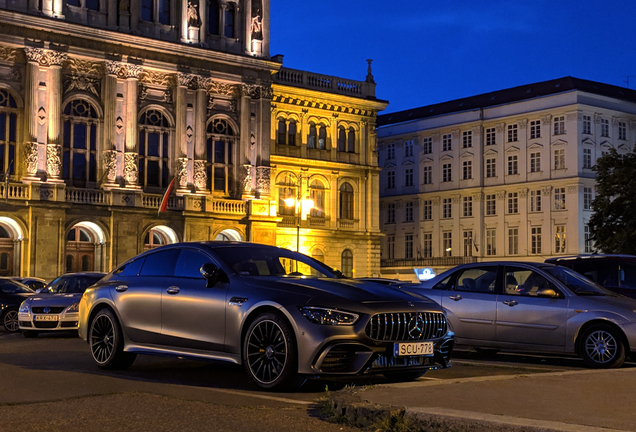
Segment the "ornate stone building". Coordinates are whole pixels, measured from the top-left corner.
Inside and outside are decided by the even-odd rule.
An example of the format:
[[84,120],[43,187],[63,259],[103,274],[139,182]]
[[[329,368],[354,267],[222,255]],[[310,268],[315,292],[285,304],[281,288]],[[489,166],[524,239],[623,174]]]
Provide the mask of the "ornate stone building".
[[[311,254],[356,276],[378,274],[380,236],[378,214],[379,171],[376,154],[375,118],[387,103],[377,100],[369,63],[367,81],[353,81],[282,68],[282,57],[269,57],[269,0],[0,0],[0,172],[4,173],[0,191],[0,274],[30,275],[50,278],[66,271],[106,270],[146,249],[170,242],[223,239],[277,244]],[[302,197],[310,190],[317,204],[299,218],[300,206],[286,207],[284,199]],[[176,191],[166,212],[157,213],[161,196],[174,177]]]

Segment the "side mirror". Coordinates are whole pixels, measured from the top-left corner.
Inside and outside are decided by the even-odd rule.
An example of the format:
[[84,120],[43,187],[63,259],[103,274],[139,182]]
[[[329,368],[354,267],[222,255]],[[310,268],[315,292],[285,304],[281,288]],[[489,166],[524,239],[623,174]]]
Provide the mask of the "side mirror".
[[537,290],[536,295],[539,297],[555,298],[559,297],[559,296],[555,290],[551,288],[541,288]]
[[204,278],[207,279],[207,283],[206,287],[211,288],[215,286],[219,281],[224,273],[218,266],[212,263],[206,263],[201,266],[200,272]]

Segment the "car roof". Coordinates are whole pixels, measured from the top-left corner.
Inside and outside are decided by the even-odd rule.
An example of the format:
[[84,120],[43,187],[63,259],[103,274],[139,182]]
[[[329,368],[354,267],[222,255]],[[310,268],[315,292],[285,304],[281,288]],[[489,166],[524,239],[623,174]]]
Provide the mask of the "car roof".
[[558,257],[554,257],[546,259],[545,263],[550,263],[566,261],[583,260],[590,260],[588,259],[600,260],[607,259],[605,260],[622,259],[636,260],[636,255],[622,254],[592,254],[590,255],[581,255]]
[[64,277],[83,276],[89,276],[102,277],[106,275],[106,273],[102,272],[76,272],[74,273],[66,273],[59,276],[60,277]]

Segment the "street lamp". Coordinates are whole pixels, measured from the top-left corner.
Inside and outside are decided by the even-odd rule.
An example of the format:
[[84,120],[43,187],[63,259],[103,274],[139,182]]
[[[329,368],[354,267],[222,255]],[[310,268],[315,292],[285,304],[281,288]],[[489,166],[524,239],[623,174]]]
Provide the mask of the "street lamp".
[[297,198],[291,197],[284,199],[285,206],[289,208],[294,207],[297,217],[297,231],[296,235],[297,245],[297,252],[300,252],[299,248],[300,242],[300,229],[301,219],[306,221],[307,214],[313,207],[314,204],[312,200],[308,198],[302,199],[302,176],[299,177],[297,193]]

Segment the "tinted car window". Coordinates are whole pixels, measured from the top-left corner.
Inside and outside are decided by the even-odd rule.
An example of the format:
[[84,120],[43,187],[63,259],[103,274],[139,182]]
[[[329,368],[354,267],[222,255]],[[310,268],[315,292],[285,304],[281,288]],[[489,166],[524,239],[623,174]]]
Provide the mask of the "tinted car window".
[[464,271],[458,276],[456,287],[456,291],[468,291],[486,293],[494,293],[496,284],[497,270],[497,266],[491,266],[489,267],[483,267],[471,268]]
[[575,293],[579,295],[602,295],[615,296],[616,294],[600,286],[572,270],[561,266],[546,266],[541,269],[553,276],[565,285]]
[[619,262],[619,270],[620,286],[621,288],[636,289],[636,264],[631,262]]
[[115,274],[122,276],[137,276],[145,260],[145,257],[142,257],[125,264],[115,271]]
[[203,264],[213,262],[208,256],[201,252],[191,249],[182,249],[177,261],[174,273],[175,277],[196,278],[202,279],[203,277],[200,270]]
[[64,292],[65,288],[64,287],[67,282],[66,278],[60,276],[52,281],[47,287],[46,290],[49,292],[55,293],[60,292]]
[[571,268],[591,280],[603,286],[618,286],[617,275],[618,274],[617,267],[617,263],[609,260],[580,260],[568,265],[566,264],[567,267]]
[[33,291],[26,286],[12,281],[5,280],[0,282],[0,291],[7,294],[26,293],[32,293]]
[[178,258],[179,250],[177,249],[170,249],[151,254],[146,256],[146,258],[140,272],[140,276],[173,276],[176,262]]
[[75,276],[70,278],[65,288],[66,288],[64,292],[69,293],[83,293],[88,287],[101,279],[101,276],[93,276],[84,275],[80,276]]

